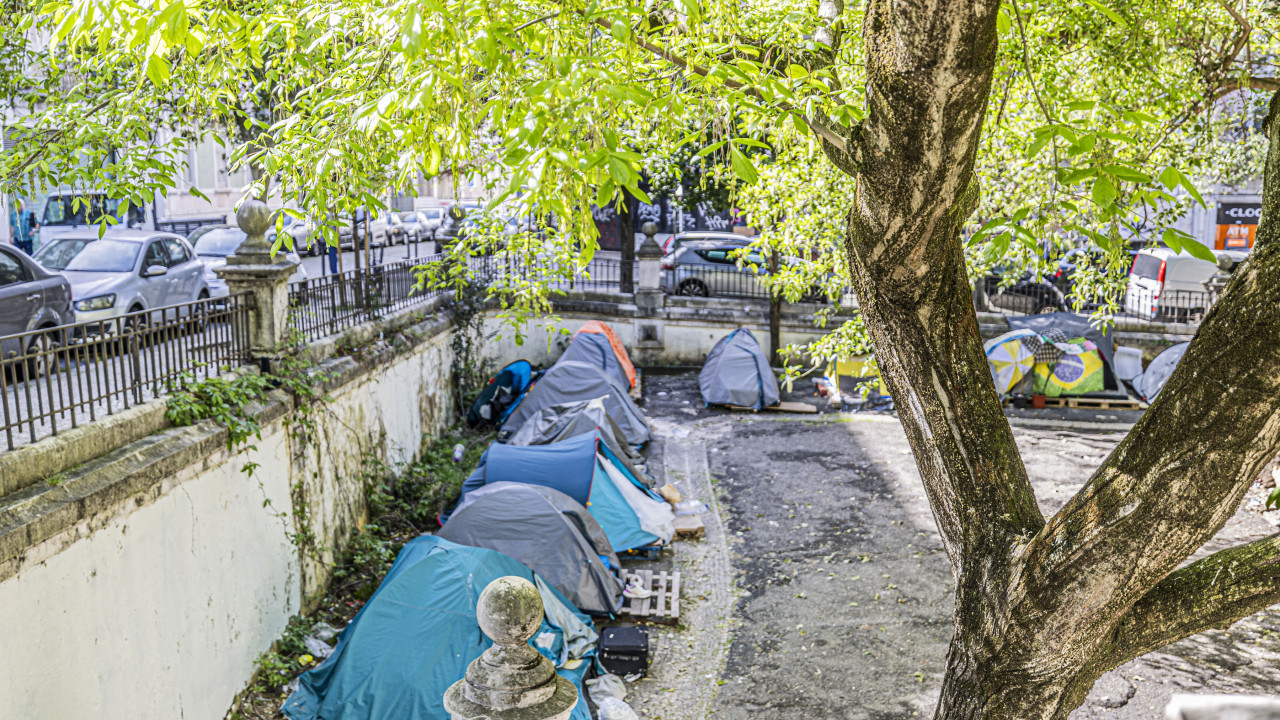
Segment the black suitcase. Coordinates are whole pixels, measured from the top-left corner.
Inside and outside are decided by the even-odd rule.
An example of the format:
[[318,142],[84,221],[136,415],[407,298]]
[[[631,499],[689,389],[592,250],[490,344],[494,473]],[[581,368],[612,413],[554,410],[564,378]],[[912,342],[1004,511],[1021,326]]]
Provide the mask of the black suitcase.
[[605,671],[623,677],[638,674],[642,677],[646,675],[649,664],[649,637],[647,628],[626,626],[605,628],[601,633],[598,650],[599,663]]

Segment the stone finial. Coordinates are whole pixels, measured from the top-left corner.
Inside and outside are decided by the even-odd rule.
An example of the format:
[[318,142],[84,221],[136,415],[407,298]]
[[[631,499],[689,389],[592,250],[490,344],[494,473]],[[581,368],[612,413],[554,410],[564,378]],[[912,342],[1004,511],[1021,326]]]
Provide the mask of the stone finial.
[[656,241],[655,236],[659,228],[654,222],[646,222],[641,227],[641,232],[645,235],[645,239],[637,251],[636,257],[640,260],[659,260],[664,256],[661,247]]
[[265,234],[272,226],[273,214],[266,204],[254,198],[246,198],[236,211],[236,220],[239,227],[246,233],[247,237],[228,260],[228,264],[256,264],[267,265],[272,263],[270,243],[265,239]]
[[570,681],[557,675],[553,664],[528,644],[541,625],[543,614],[542,600],[534,584],[520,577],[508,576],[492,581],[481,594],[477,603],[477,620],[481,630],[496,643],[469,665],[465,678],[452,685],[445,694],[444,705],[453,720],[567,720],[578,700],[578,691]]

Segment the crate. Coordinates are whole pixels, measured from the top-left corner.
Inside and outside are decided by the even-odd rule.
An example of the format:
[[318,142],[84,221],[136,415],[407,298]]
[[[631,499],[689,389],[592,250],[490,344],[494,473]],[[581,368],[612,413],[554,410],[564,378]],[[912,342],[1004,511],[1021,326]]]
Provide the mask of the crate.
[[649,598],[625,598],[619,614],[630,617],[635,620],[649,620],[662,623],[675,624],[679,621],[681,576],[679,571],[623,570],[623,578],[624,584],[630,583],[630,576],[637,575],[642,578],[642,584],[652,592]]

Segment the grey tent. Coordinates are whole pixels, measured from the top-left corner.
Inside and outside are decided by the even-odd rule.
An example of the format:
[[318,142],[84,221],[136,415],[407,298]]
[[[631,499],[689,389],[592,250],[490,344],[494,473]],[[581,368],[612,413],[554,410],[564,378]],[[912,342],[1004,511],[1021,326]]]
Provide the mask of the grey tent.
[[616,613],[621,607],[623,585],[614,572],[620,569],[618,558],[596,519],[579,503],[564,493],[552,488],[513,482],[495,482],[466,493],[437,536],[459,544],[496,550],[524,564],[559,590],[583,612],[601,614]]
[[710,352],[699,375],[699,386],[704,402],[708,405],[729,405],[759,409],[777,404],[780,400],[780,388],[767,357],[748,328],[738,328],[717,342]]
[[508,416],[502,427],[501,437],[510,437],[520,430],[529,419],[551,406],[603,397],[605,410],[621,430],[627,445],[639,447],[650,440],[651,432],[647,421],[631,399],[625,386],[596,365],[561,359],[541,376]]
[[599,429],[601,438],[608,447],[629,470],[645,484],[652,487],[655,481],[638,469],[642,457],[632,450],[622,430],[608,413],[605,404],[605,396],[585,401],[559,404],[546,407],[530,418],[506,442],[510,445],[541,445],[554,443]]
[[1092,326],[1087,317],[1081,316],[1066,312],[1056,312],[1043,314],[1020,316],[1008,316],[1006,319],[1011,330],[1029,329],[1043,336],[1048,334],[1050,330],[1059,329],[1069,338],[1081,337],[1091,341],[1097,346],[1104,361],[1104,386],[1109,390],[1120,390],[1114,371],[1114,349],[1111,335]]
[[559,361],[572,361],[588,363],[599,367],[615,379],[621,387],[629,388],[631,383],[626,370],[621,364],[606,336],[596,333],[577,333],[572,338],[570,345],[562,355]]
[[1161,352],[1150,364],[1144,372],[1132,380],[1134,387],[1146,402],[1153,402],[1159,394],[1187,350],[1189,343],[1183,342],[1172,346]]

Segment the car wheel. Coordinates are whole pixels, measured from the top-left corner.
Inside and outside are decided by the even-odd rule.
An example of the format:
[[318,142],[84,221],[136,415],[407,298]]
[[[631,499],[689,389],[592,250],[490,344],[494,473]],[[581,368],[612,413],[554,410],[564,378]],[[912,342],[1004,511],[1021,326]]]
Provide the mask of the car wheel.
[[202,333],[208,327],[210,306],[208,302],[210,296],[207,290],[202,290],[197,299],[200,303],[192,306],[187,324],[188,332],[194,334]]
[[136,343],[137,348],[145,345],[148,338],[148,328],[150,324],[149,315],[142,312],[143,308],[135,306],[128,311],[128,315],[119,322],[120,341],[123,349],[127,349]]
[[709,297],[708,287],[701,281],[697,279],[687,279],[678,286],[677,295],[692,296]]
[[57,351],[60,345],[52,333],[41,333],[32,336],[26,350],[27,360],[26,370],[28,379],[37,379],[45,377],[54,372],[61,366],[57,356]]

